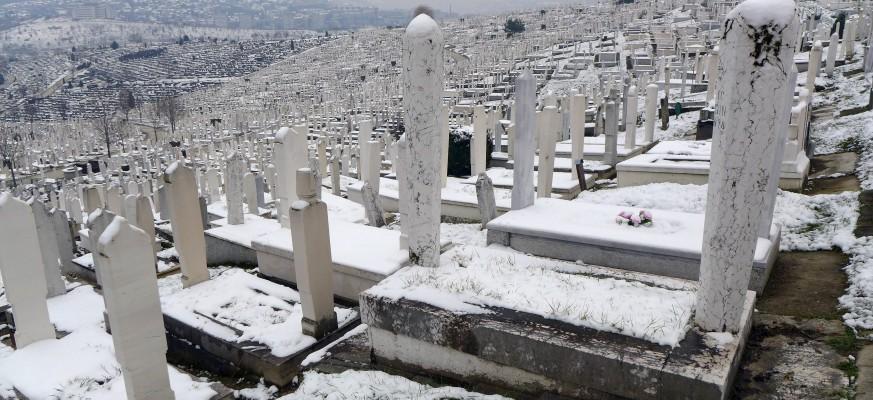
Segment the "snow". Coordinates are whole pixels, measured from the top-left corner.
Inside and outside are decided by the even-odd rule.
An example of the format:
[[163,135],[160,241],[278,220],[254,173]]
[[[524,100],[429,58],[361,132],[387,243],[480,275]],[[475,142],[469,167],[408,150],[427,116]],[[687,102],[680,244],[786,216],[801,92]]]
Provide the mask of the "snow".
[[662,140],[683,138],[692,135],[696,132],[699,119],[699,112],[688,112],[677,116],[671,116],[669,119],[668,130],[661,130],[659,120],[656,121],[656,126],[654,130],[654,140]]
[[70,290],[64,295],[47,299],[47,306],[49,311],[50,319],[58,331],[67,332],[73,332],[89,327],[102,327],[104,322],[103,312],[104,306],[102,297],[95,292],[92,286],[85,285],[81,285]]
[[[14,351],[0,351],[0,397],[6,396],[14,398],[13,388],[33,400],[84,398],[95,400],[106,400],[124,398],[124,385],[120,367],[115,358],[112,337],[106,333],[103,324],[103,299],[89,286],[83,285],[71,289],[68,293],[48,300],[50,318],[58,330],[71,333],[60,339],[40,341]],[[171,385],[178,400],[206,400],[216,394],[209,386],[209,382],[198,382],[168,365]]]
[[[290,288],[262,279],[238,269],[231,269],[209,280],[161,298],[162,308],[165,314],[215,337],[236,343],[255,342],[269,349],[276,357],[285,357],[300,352],[316,342],[315,338],[303,334],[301,325],[302,309],[298,292]],[[335,306],[339,326],[345,325],[357,316],[356,311]]]
[[[465,179],[452,177],[448,177],[446,187],[442,188],[441,193],[441,198],[443,202],[453,202],[457,203],[478,205],[475,185],[465,183]],[[383,196],[394,199],[399,199],[399,185],[396,180],[380,178],[380,196]],[[511,190],[498,188],[494,187],[495,202],[498,208],[507,209],[511,208]],[[359,182],[356,187],[363,186]]]
[[811,196],[796,193],[780,191],[777,197],[776,209],[774,213],[774,222],[782,226],[783,230],[780,248],[784,250],[803,251],[829,250],[835,247],[845,250],[850,248],[856,240],[853,233],[859,214],[858,192],[845,192],[838,194],[823,194]]
[[279,400],[320,400],[357,399],[427,400],[460,399],[471,400],[509,400],[504,397],[496,395],[484,395],[453,387],[444,387],[436,388],[409,380],[403,377],[392,375],[379,371],[361,371],[349,370],[338,374],[326,374],[310,371],[304,373],[303,382],[296,392],[280,398]]
[[[487,169],[486,173],[491,180],[494,187],[503,188],[512,188],[514,181],[513,170],[504,168],[495,167]],[[553,191],[570,191],[578,187],[578,183],[575,173],[557,172],[553,172],[552,185]],[[471,176],[461,182],[469,184],[475,184],[479,176]],[[537,182],[538,172],[534,170],[534,182]],[[591,177],[591,174],[586,174],[586,177]]]
[[625,279],[633,274],[618,274],[608,269],[531,256],[495,248],[482,248],[470,246],[457,246],[442,254],[439,268],[426,268],[415,266],[403,269],[369,290],[371,294],[395,300],[402,298],[427,303],[457,313],[488,313],[490,308],[503,308],[521,311],[597,330],[622,334],[664,345],[677,346],[690,326],[690,320],[696,300],[696,290],[679,281],[664,278],[663,282],[677,282],[672,286]]
[[747,0],[741,3],[728,14],[727,18],[736,18],[740,14],[749,25],[756,27],[762,27],[768,24],[773,24],[777,26],[787,26],[791,21],[794,16],[795,4],[794,0]]
[[[858,201],[856,192],[847,192],[836,194],[807,195],[778,190],[773,222],[782,226],[781,251],[805,251],[828,250],[834,247],[847,249],[853,241],[853,232],[858,215]],[[638,208],[671,210],[702,214],[705,210],[707,185],[684,185],[673,183],[654,183],[646,185],[620,188],[581,193],[577,200],[588,203],[610,204]],[[659,219],[656,212],[655,218],[656,224]]]
[[178,258],[179,256],[178,251],[174,248],[176,247],[171,247],[157,252],[156,255],[159,258],[163,258],[167,259],[172,258]]
[[722,348],[731,343],[733,343],[736,338],[734,335],[729,332],[707,332],[704,337],[710,343],[710,347],[715,347]]
[[[334,264],[344,266],[385,276],[397,270],[408,261],[408,251],[401,249],[399,245],[400,232],[347,222],[331,218],[329,222],[329,228],[331,247],[331,255]],[[256,244],[279,249],[293,253],[293,243],[291,237],[291,231],[285,228],[263,235],[253,240]]]
[[858,151],[859,157],[856,166],[856,175],[863,190],[873,190],[873,126],[870,122],[873,118],[873,110],[855,115],[828,120],[823,122],[814,121],[811,130],[811,139],[815,146],[816,154],[826,154],[847,151]]
[[[109,246],[118,234],[123,224],[124,224],[128,221],[124,217],[116,216],[105,229],[101,235],[98,239],[99,246]],[[98,249],[93,249],[91,250],[95,251]]]
[[703,156],[710,157],[712,145],[712,140],[690,141],[674,141],[661,141],[650,149],[646,154],[663,154],[674,155],[697,156]]
[[441,240],[460,245],[467,245],[485,247],[487,230],[481,229],[481,224],[477,223],[473,224],[458,224],[442,223],[440,229]]
[[408,25],[406,29],[406,36],[434,36],[440,34],[440,28],[433,19],[425,14],[420,14],[413,19]]
[[275,386],[266,386],[262,379],[255,388],[247,388],[234,391],[234,397],[238,399],[249,400],[270,400],[274,398],[279,389]]
[[[858,329],[873,329],[873,237],[868,236],[857,239],[857,243],[845,252],[851,257],[849,263],[845,269],[850,284],[845,295],[841,296],[839,300],[841,306],[848,311],[842,316],[846,324],[851,327]],[[872,334],[867,334],[867,338],[873,338]]]
[[216,227],[204,231],[207,235],[223,239],[246,247],[251,249],[251,241],[256,238],[265,234],[280,230],[281,226],[277,220],[265,218],[250,214],[244,214],[244,223],[237,225],[231,225],[227,223],[227,218],[223,218],[212,222]]
[[[649,227],[635,227],[617,224],[614,219],[622,211],[638,213],[640,209],[617,205],[591,203],[583,201],[569,201],[539,198],[534,205],[502,215],[488,224],[488,228],[509,232],[532,235],[536,237],[580,242],[613,248],[619,251],[627,249],[686,257],[701,257],[704,218],[702,214],[656,209],[648,209],[654,216],[654,223]],[[763,260],[770,245],[768,238],[760,238],[754,256],[754,260]]]

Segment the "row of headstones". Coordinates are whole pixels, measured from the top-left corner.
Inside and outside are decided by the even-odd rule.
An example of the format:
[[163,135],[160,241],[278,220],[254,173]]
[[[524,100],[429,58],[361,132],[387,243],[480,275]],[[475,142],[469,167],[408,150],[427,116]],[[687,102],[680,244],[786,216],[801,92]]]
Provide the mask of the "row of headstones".
[[[775,201],[775,189],[779,180],[778,166],[782,158],[777,156],[781,132],[787,128],[793,90],[789,76],[793,62],[794,42],[798,27],[797,16],[786,23],[771,21],[769,25],[760,26],[749,20],[744,10],[731,15],[733,29],[726,32],[721,44],[716,133],[714,137],[704,232],[700,279],[695,317],[695,324],[707,331],[738,332],[751,270],[752,260],[763,216]],[[443,46],[442,33],[436,23],[426,15],[420,15],[411,22],[404,38],[403,56],[406,121],[409,158],[417,161],[400,167],[408,172],[399,185],[416,201],[410,202],[402,219],[410,221],[406,232],[411,261],[426,268],[439,266],[440,193],[437,185],[439,166],[439,121],[443,74]],[[533,203],[533,169],[536,84],[533,76],[527,72],[517,79],[516,97],[516,134],[513,206],[522,207]],[[762,47],[754,41],[762,36],[773,36],[772,45]],[[762,54],[749,53],[746,48],[762,48]],[[555,111],[543,109],[547,116]]]
[[[103,295],[116,356],[121,368],[128,398],[175,398],[170,387],[165,353],[167,349],[156,279],[154,251],[150,243],[155,238],[127,222],[123,217],[112,219],[99,238],[92,238],[95,244],[95,262],[101,266],[96,271],[102,284]],[[30,205],[6,192],[0,194],[0,219],[7,223],[6,228],[0,230],[0,270],[13,317],[15,347],[20,349],[39,341],[56,339],[56,333],[49,316],[46,298],[65,294],[66,290],[57,265],[56,251],[63,244],[65,252],[72,247],[71,239],[63,243],[55,237],[47,237],[49,230],[44,225],[44,207],[38,206],[38,200]],[[55,218],[69,230],[66,217],[55,208]]]
[[[87,225],[96,274],[102,289],[117,358],[122,367],[129,399],[147,393],[160,393],[159,398],[173,398],[166,373],[166,344],[157,288],[154,223],[151,219],[151,233],[140,227],[140,220],[151,214],[151,207],[146,196],[137,195],[137,220],[130,220],[100,208],[89,214]],[[43,203],[34,198],[30,205],[6,192],[0,195],[0,219],[16,229],[0,229],[0,269],[13,315],[16,347],[20,349],[34,342],[56,338],[49,318],[45,298],[66,294],[59,263],[71,259],[73,246],[69,223],[63,210],[47,211]],[[338,328],[333,307],[332,267],[326,204],[319,200],[320,184],[315,173],[306,167],[295,171],[297,200],[288,209],[295,256],[295,268],[303,313],[303,333],[320,338]],[[205,253],[205,241],[200,218],[200,205],[193,169],[178,161],[167,169],[164,179],[176,247],[181,263],[183,287],[187,288],[209,279]]]

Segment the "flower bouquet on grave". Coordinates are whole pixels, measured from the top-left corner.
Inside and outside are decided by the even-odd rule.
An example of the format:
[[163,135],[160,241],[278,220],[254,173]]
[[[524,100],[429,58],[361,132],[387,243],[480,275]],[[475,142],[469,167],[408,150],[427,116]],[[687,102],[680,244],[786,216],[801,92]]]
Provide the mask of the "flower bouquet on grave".
[[653,217],[651,212],[645,210],[641,210],[638,214],[634,214],[630,212],[626,211],[622,211],[617,215],[615,220],[617,224],[622,225],[628,225],[636,227],[642,226],[651,227],[653,224]]

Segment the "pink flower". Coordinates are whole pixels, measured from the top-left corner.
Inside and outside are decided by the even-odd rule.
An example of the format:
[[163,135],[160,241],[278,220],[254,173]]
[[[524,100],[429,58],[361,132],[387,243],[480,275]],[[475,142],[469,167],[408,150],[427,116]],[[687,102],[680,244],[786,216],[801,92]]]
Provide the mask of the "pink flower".
[[623,218],[628,219],[630,218],[632,214],[626,211],[621,211],[619,214],[619,216]]
[[645,220],[652,220],[653,218],[652,213],[648,211],[644,210],[643,209],[640,213],[640,216]]
[[631,223],[635,226],[638,226],[641,222],[641,221],[640,217],[636,215],[632,215],[630,218]]
[[625,223],[626,221],[626,219],[620,216],[618,216],[615,218],[615,222],[620,225]]

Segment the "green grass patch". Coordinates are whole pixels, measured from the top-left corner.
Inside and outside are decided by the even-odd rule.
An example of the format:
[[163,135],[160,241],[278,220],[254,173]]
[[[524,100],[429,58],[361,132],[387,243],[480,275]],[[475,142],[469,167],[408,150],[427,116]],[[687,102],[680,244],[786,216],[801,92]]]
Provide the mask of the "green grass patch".
[[860,349],[860,345],[857,338],[852,330],[846,327],[844,334],[826,339],[826,343],[838,352],[843,355],[856,354]]
[[846,361],[839,364],[837,368],[844,372],[846,375],[852,378],[857,377],[858,373],[858,367],[854,362],[850,361]]
[[853,136],[843,140],[837,144],[837,149],[841,152],[847,152],[862,153],[863,148],[858,138]]

